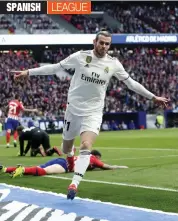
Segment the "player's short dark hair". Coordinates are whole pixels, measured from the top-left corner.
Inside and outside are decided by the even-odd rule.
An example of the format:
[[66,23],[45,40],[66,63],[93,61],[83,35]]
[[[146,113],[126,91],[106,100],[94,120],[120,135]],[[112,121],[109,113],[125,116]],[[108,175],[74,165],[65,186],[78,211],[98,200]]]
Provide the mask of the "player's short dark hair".
[[102,156],[100,152],[97,150],[92,150],[91,153],[92,155],[101,157]]
[[22,126],[18,126],[17,129],[18,132],[20,132],[25,128]]
[[20,100],[20,96],[17,94],[15,94],[15,98],[16,100]]
[[96,38],[95,38],[97,42],[100,36],[108,37],[112,37],[111,33],[109,33],[109,32],[105,30],[103,30],[99,31],[96,35]]

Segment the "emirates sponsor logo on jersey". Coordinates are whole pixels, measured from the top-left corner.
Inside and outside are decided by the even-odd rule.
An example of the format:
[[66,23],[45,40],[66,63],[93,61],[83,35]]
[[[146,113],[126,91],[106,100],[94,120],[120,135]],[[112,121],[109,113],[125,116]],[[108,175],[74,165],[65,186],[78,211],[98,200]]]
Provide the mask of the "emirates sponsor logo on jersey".
[[91,77],[89,76],[87,76],[84,74],[81,75],[81,79],[87,82],[94,83],[100,85],[105,85],[106,84],[106,80],[103,80],[99,78],[100,76],[100,75],[94,72],[93,71]]

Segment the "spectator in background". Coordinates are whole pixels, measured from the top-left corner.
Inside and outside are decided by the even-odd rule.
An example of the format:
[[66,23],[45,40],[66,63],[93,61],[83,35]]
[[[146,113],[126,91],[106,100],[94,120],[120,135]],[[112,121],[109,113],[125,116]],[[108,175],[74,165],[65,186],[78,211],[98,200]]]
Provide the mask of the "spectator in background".
[[177,101],[173,110],[173,112],[178,113],[178,101]]
[[25,128],[29,127],[28,126],[28,122],[27,119],[23,119],[23,117],[20,121],[20,124]]
[[2,122],[0,120],[0,136],[2,136],[3,126]]
[[109,127],[108,123],[105,121],[102,123],[101,130],[104,131],[109,131],[110,130]]
[[51,119],[49,119],[49,122],[47,130],[51,133],[54,133],[55,131],[55,126],[56,128],[54,121]]
[[33,119],[30,119],[28,122],[28,128],[32,127],[36,127],[35,126]]
[[119,129],[122,130],[127,130],[128,128],[127,124],[123,123],[125,122],[123,120],[122,122],[119,126]]
[[111,126],[111,130],[118,130],[118,126],[116,122],[113,120],[112,119]]
[[1,118],[3,113],[2,112],[1,107],[0,109],[0,118]]
[[136,129],[135,124],[133,120],[131,120],[129,124],[129,129],[132,130]]
[[40,125],[39,122],[41,119],[42,118],[38,116],[34,116],[33,118],[32,116],[31,123],[32,124],[36,127],[39,127],[40,129]]
[[164,119],[163,115],[159,113],[156,117],[155,126],[159,129],[163,126],[164,120]]
[[106,121],[106,122],[108,126],[109,130],[111,130],[111,125],[109,121]]

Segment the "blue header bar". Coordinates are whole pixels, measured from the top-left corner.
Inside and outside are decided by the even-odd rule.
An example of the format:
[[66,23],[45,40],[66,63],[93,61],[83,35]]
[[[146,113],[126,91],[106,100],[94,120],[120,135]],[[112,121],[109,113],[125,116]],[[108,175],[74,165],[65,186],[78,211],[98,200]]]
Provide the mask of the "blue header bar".
[[112,43],[115,44],[169,44],[167,43],[171,44],[178,43],[178,34],[113,34],[112,37]]

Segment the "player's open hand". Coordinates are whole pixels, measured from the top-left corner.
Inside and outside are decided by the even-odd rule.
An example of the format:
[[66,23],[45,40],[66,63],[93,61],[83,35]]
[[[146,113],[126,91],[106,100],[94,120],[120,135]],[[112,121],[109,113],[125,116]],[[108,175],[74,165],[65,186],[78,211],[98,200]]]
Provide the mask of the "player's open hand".
[[114,169],[127,169],[129,167],[125,166],[114,165],[113,168]]
[[28,76],[28,70],[24,70],[26,71],[12,71],[10,72],[16,74],[14,76],[14,80],[17,82],[22,80],[26,80]]
[[163,108],[166,108],[168,105],[168,103],[170,100],[164,97],[160,97],[156,96],[153,98],[153,101],[157,103],[157,104]]

